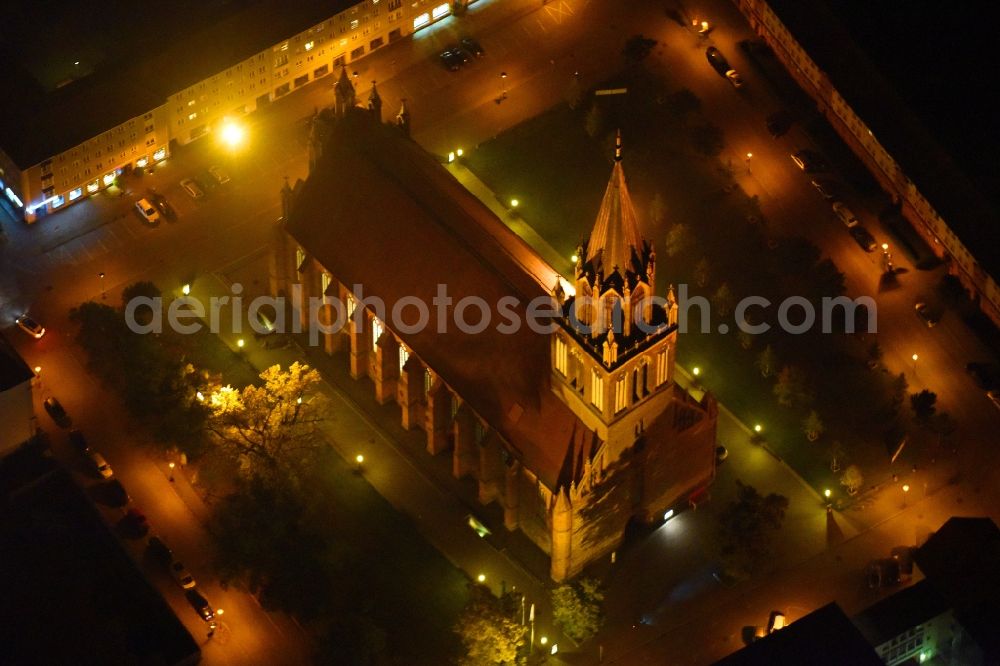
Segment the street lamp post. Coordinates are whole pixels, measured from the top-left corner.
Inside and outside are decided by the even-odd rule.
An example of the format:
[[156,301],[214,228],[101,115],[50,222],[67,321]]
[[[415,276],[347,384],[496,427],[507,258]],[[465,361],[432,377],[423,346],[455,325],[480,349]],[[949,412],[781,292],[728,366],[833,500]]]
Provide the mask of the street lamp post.
[[906,508],[907,504],[907,497],[910,487],[908,484],[903,484],[902,488],[903,494],[903,508]]
[[506,85],[507,73],[503,71],[500,74],[501,84],[501,88],[500,101],[507,99],[507,89]]
[[100,281],[101,291],[101,295],[102,299],[106,299],[106,295],[104,283],[105,273],[101,271],[98,275]]
[[911,357],[913,364],[913,370],[915,376],[917,372],[917,368],[918,354],[914,353]]
[[171,461],[168,465],[169,469],[169,482],[173,483],[175,482],[174,473],[175,463]]
[[752,174],[751,165],[751,160],[753,156],[753,152],[747,152],[746,155],[745,159],[747,167],[747,172],[748,174]]

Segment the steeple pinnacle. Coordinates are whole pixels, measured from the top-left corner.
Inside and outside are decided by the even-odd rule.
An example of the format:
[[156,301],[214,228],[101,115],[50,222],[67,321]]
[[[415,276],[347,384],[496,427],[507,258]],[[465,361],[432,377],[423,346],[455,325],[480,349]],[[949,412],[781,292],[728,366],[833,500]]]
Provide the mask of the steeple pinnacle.
[[645,266],[634,266],[633,254],[641,257],[643,247],[634,210],[626,184],[621,159],[623,153],[620,131],[616,139],[615,160],[612,173],[593,229],[589,237],[586,260],[594,263],[595,270],[601,267],[606,275],[611,275],[617,266],[623,274],[632,273],[644,273]]

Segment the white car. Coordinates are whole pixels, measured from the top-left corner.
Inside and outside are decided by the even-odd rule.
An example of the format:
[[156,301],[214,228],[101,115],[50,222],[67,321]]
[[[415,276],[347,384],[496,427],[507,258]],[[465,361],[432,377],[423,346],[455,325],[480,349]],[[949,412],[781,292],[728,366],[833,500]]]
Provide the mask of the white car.
[[736,71],[731,69],[726,72],[725,75],[728,81],[732,84],[734,88],[738,89],[743,86],[743,80]]
[[190,197],[196,200],[202,199],[205,195],[205,193],[201,186],[193,178],[187,178],[180,181],[180,184],[182,188]]
[[45,335],[46,329],[37,322],[27,315],[22,315],[16,318],[15,323],[20,329],[35,339],[40,339]]
[[171,575],[177,583],[182,589],[190,589],[196,587],[196,582],[192,575],[188,572],[186,568],[181,562],[174,560],[169,565]]
[[136,208],[146,221],[151,224],[158,223],[161,219],[160,214],[154,206],[150,203],[148,199],[142,198],[136,204]]
[[229,183],[230,179],[228,173],[218,166],[211,166],[208,170],[209,173],[215,180],[218,184],[223,185]]
[[113,477],[113,471],[110,465],[103,457],[100,453],[92,450],[88,450],[87,454],[93,465],[102,478],[109,479]]
[[851,210],[841,202],[837,201],[832,204],[832,208],[835,213],[848,228],[856,227],[859,223],[859,222]]

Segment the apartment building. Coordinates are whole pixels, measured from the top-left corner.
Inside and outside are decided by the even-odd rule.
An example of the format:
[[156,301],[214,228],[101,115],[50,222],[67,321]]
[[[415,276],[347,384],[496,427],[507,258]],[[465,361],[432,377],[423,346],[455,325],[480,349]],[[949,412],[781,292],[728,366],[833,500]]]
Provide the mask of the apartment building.
[[[453,7],[449,0],[338,0],[329,4],[301,0],[255,0],[227,13],[206,11],[201,24],[184,11],[198,12],[198,3],[181,2],[166,20],[162,49],[149,32],[148,17],[140,12],[113,25],[117,33],[93,34],[94,50],[120,54],[118,58],[66,61],[65,50],[53,42],[51,58],[37,58],[36,50],[24,51],[18,41],[29,37],[3,34],[2,54],[11,65],[0,77],[8,98],[0,107],[0,191],[29,223],[111,186],[121,174],[166,160],[172,144],[185,144],[206,135],[226,121],[250,113],[385,46],[450,15]],[[53,71],[68,72],[61,78],[45,79]],[[123,48],[134,43],[133,53]]]

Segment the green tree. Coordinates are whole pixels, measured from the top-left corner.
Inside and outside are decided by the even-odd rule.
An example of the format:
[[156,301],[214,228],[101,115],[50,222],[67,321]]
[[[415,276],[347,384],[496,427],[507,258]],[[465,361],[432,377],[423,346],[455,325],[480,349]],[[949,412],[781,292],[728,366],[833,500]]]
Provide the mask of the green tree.
[[855,495],[863,484],[864,479],[860,468],[856,465],[849,465],[846,469],[841,477],[840,483],[846,488],[849,495]]
[[911,407],[918,422],[922,424],[927,424],[930,418],[935,414],[937,395],[926,388],[918,393],[911,394],[910,399]]
[[500,600],[494,597],[488,588],[482,585],[471,585],[469,601],[456,622],[454,630],[459,636],[465,648],[466,653],[462,663],[468,666],[483,666],[495,664],[515,664],[519,652],[525,644],[527,628],[512,619]]
[[267,478],[278,480],[293,478],[309,464],[321,445],[316,426],[321,421],[322,395],[308,395],[320,380],[319,373],[306,365],[295,362],[285,372],[276,364],[260,373],[261,386],[250,385],[238,390],[228,386],[212,391],[209,402],[211,415],[208,425],[218,444],[237,459],[244,474],[251,478]]
[[763,496],[754,487],[737,480],[737,494],[719,517],[719,525],[721,541],[721,553],[728,575],[739,578],[746,577],[753,573],[770,553],[774,533],[780,529],[788,506],[788,498],[775,493]]
[[729,287],[727,282],[723,282],[716,291],[712,299],[712,303],[716,310],[718,315],[722,317],[728,317],[735,303],[735,296]]
[[585,132],[592,138],[596,138],[603,132],[604,124],[604,114],[599,104],[595,101],[591,105],[585,117]]
[[779,373],[777,381],[773,389],[774,394],[781,405],[788,407],[792,407],[810,402],[812,398],[812,394],[807,384],[804,372],[796,366],[784,366]]
[[684,254],[693,246],[694,242],[693,234],[688,226],[682,223],[675,223],[670,228],[667,234],[666,241],[666,252],[668,257],[675,257]]
[[760,371],[763,377],[767,378],[772,376],[775,371],[777,363],[777,357],[771,345],[767,345],[757,358],[757,367]]
[[803,422],[803,430],[808,440],[812,442],[816,441],[822,434],[824,430],[824,426],[820,417],[816,410],[811,410]]
[[578,643],[582,643],[598,632],[603,621],[601,606],[604,596],[598,581],[591,578],[583,578],[575,583],[562,585],[552,591],[553,616],[556,624],[565,634]]

